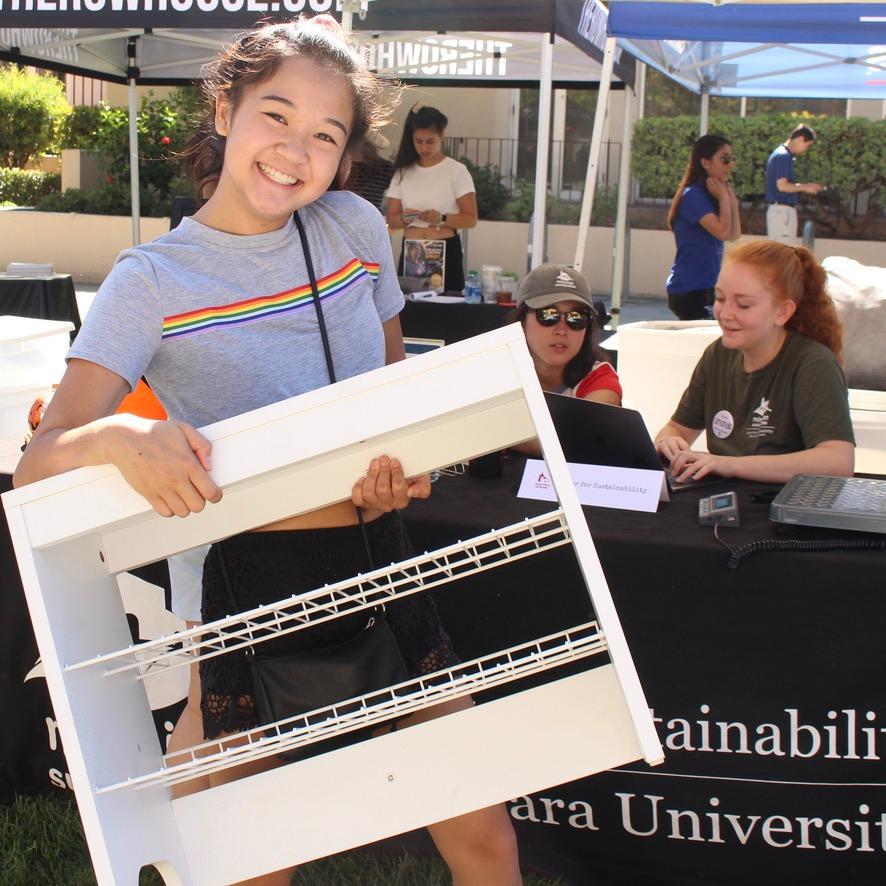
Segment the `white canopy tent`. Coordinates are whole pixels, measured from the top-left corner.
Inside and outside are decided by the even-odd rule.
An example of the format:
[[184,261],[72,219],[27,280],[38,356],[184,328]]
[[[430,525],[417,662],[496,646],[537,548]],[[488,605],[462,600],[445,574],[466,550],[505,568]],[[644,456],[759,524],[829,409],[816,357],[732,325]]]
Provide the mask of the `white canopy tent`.
[[541,263],[544,240],[546,187],[549,153],[551,94],[554,89],[605,81],[607,91],[614,75],[628,83],[633,81],[634,61],[616,48],[605,71],[602,66],[607,12],[599,0],[451,0],[441,7],[417,4],[409,0],[353,0],[345,10],[330,0],[177,0],[173,7],[159,0],[100,0],[72,9],[61,3],[37,3],[33,0],[0,0],[0,58],[128,84],[133,205],[133,240],[138,243],[137,85],[166,84],[198,79],[202,65],[214,58],[221,43],[264,16],[288,17],[298,13],[338,12],[346,28],[352,27],[365,41],[369,56],[381,74],[439,85],[539,85],[540,95],[535,201],[532,237],[532,265]]

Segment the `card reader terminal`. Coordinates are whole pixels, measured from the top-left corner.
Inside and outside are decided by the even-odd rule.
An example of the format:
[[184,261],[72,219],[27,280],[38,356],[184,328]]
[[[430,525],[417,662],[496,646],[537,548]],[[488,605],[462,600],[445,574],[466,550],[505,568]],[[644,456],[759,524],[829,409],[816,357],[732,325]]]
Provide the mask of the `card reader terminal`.
[[703,498],[699,501],[698,510],[699,521],[701,525],[716,525],[736,527],[740,525],[736,492],[726,492]]

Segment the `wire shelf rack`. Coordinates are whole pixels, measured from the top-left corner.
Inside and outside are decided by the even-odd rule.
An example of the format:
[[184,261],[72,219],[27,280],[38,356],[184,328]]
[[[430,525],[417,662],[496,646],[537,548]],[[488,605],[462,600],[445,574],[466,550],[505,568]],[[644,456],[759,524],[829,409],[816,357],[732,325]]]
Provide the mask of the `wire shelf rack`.
[[591,621],[518,645],[366,695],[345,700],[329,706],[166,755],[162,769],[98,788],[96,795],[120,790],[173,785],[267,757],[297,751],[315,743],[406,716],[422,709],[510,682],[604,652],[607,643],[596,621]]
[[93,667],[104,667],[106,677],[136,670],[136,679],[142,679],[202,660],[222,655],[350,614],[384,605],[411,594],[428,590],[455,580],[570,543],[570,535],[562,510],[558,509],[413,558],[304,593],[147,642],[133,645],[66,666],[66,672]]

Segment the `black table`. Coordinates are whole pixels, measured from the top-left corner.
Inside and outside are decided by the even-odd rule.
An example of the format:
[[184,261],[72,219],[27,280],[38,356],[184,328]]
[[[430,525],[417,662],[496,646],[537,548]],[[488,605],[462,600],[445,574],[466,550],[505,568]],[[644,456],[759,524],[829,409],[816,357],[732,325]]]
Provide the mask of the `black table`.
[[[799,529],[782,536],[768,519],[768,505],[752,498],[777,487],[727,482],[676,496],[653,514],[592,508],[584,509],[666,756],[662,767],[639,763],[546,791],[512,805],[524,860],[579,884],[847,884],[882,884],[886,849],[886,736],[884,630],[886,626],[886,551],[794,551],[750,554],[732,571],[725,568],[730,555],[697,520],[698,498],[732,488],[739,494],[742,526],[720,532],[731,547],[776,537],[801,541],[840,534]],[[571,548],[560,548],[437,590],[436,599],[458,652],[466,658],[574,623],[588,611],[587,598]],[[412,503],[405,515],[415,549],[428,550],[553,509],[551,504],[515,498],[521,463],[511,461],[498,481],[445,477],[435,483],[431,500]]]
[[79,330],[81,323],[72,276],[68,274],[56,274],[45,277],[29,277],[7,276],[0,274],[0,315],[10,315],[44,319],[69,321],[74,324],[74,335]]
[[400,315],[401,324],[404,337],[440,339],[449,344],[498,328],[508,323],[513,310],[494,303],[468,304],[464,303],[439,303],[419,301],[407,301]]
[[[742,526],[721,534],[733,548],[778,534],[768,519],[768,506],[752,499],[772,486],[726,482],[678,495],[655,515],[586,507],[585,513],[642,683],[665,748],[665,764],[652,769],[641,762],[519,799],[511,806],[525,863],[584,886],[659,886],[663,884],[831,886],[883,883],[886,758],[883,633],[886,622],[884,551],[835,551],[759,553],[744,558],[735,572],[725,568],[730,555],[696,519],[700,496],[734,488],[739,496]],[[467,658],[585,620],[590,608],[571,548],[564,547],[439,588],[434,594],[458,652]],[[64,761],[53,730],[44,681],[33,674],[36,651],[5,524],[0,515],[0,654],[0,706],[9,714],[0,733],[0,802],[8,802],[12,792],[64,785]],[[429,550],[551,510],[552,504],[515,498],[522,461],[510,459],[500,479],[440,478],[429,501],[413,502],[405,514],[415,550]],[[386,845],[423,847],[427,837],[409,834]],[[178,709],[154,712],[161,724],[174,722]],[[166,588],[169,579],[161,571],[147,580]],[[794,530],[796,540],[805,540],[806,530]]]

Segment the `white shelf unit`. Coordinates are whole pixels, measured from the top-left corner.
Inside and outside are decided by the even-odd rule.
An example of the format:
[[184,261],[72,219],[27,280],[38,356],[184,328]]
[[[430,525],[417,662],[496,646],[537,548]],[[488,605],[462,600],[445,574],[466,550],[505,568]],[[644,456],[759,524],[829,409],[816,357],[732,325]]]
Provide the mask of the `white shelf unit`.
[[[660,744],[519,326],[513,325],[202,429],[213,444],[213,478],[225,491],[221,502],[183,520],[160,518],[110,466],[79,469],[5,494],[3,499],[46,675],[99,884],[136,884],[140,867],[155,863],[168,884],[223,884],[309,860],[632,761],[661,762]],[[456,581],[466,575],[572,543],[596,619],[367,696],[193,750],[171,762],[161,753],[143,684],[151,675],[180,665],[182,643],[204,657],[304,628],[334,616]],[[382,452],[401,459],[409,476],[438,469],[538,436],[561,509],[292,598],[134,647],[114,576],[122,571],[289,516],[349,498],[353,480]],[[373,738],[174,800],[172,784],[295,748],[596,654],[607,658],[598,666],[434,720]]]

